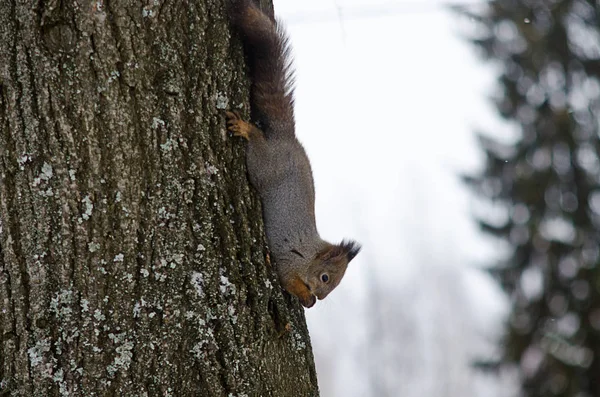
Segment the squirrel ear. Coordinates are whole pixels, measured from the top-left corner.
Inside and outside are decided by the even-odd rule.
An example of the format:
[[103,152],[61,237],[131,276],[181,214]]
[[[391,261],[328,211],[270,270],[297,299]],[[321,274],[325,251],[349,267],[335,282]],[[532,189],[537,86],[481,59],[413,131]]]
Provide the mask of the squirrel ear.
[[335,263],[339,262],[344,259],[349,262],[358,254],[361,249],[361,245],[352,240],[343,240],[340,244],[334,245],[330,245],[326,248],[317,254],[317,258],[322,261],[330,261]]
[[348,262],[349,262],[360,252],[361,248],[362,248],[360,244],[352,240],[343,240],[339,245],[339,246],[346,257]]

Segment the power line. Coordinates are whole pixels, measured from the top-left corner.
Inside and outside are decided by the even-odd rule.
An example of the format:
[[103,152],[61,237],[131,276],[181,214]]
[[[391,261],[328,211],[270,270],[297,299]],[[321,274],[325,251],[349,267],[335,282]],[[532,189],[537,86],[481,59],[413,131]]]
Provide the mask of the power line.
[[285,18],[287,24],[302,24],[320,22],[328,22],[336,19],[341,20],[371,18],[378,18],[401,14],[417,14],[439,12],[447,11],[452,8],[462,8],[466,9],[476,7],[482,7],[487,6],[495,0],[489,1],[446,1],[438,2],[406,1],[392,2],[373,5],[346,7],[341,7],[335,1],[335,9],[328,12],[316,11],[312,11],[302,12],[290,15]]
[[342,37],[342,41],[345,47],[346,43],[346,32],[344,23],[343,8],[339,5],[337,0],[334,0],[334,5],[336,9],[337,18],[339,23],[341,33]]

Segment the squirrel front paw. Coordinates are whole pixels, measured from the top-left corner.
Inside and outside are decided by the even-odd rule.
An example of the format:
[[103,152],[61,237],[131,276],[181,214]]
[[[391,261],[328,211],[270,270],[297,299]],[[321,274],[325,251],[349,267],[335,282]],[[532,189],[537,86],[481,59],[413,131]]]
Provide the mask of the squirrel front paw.
[[283,283],[284,288],[290,293],[296,296],[304,307],[309,308],[315,304],[317,299],[316,296],[311,293],[307,285],[297,276]]
[[246,122],[241,119],[239,113],[230,111],[226,111],[226,125],[228,130],[235,136],[240,136],[248,140],[250,139],[250,134],[253,128],[253,126]]

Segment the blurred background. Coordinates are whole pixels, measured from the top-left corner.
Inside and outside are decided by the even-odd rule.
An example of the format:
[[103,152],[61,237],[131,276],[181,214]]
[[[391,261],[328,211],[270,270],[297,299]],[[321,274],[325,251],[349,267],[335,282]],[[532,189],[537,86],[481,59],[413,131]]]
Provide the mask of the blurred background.
[[328,298],[307,311],[322,396],[462,396],[540,396],[600,397],[600,274],[599,270],[600,172],[598,127],[600,102],[600,5],[596,1],[528,0],[475,1],[392,0],[274,0],[276,13],[286,24],[294,48],[297,77],[297,128],[313,164],[317,194],[317,221],[322,236],[330,241],[353,237],[363,244],[363,252],[351,263],[343,283]]

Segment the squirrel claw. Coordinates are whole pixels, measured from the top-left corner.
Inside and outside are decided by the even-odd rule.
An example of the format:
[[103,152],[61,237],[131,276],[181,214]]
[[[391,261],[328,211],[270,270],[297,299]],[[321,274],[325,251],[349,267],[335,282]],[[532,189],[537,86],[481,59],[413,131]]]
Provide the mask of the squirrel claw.
[[282,330],[279,331],[278,336],[279,338],[283,337],[286,333],[290,332],[292,328],[290,322],[286,323]]
[[235,136],[240,136],[248,140],[251,129],[251,126],[246,122],[242,120],[241,116],[237,112],[233,111],[225,111],[226,119],[226,125],[228,130]]

